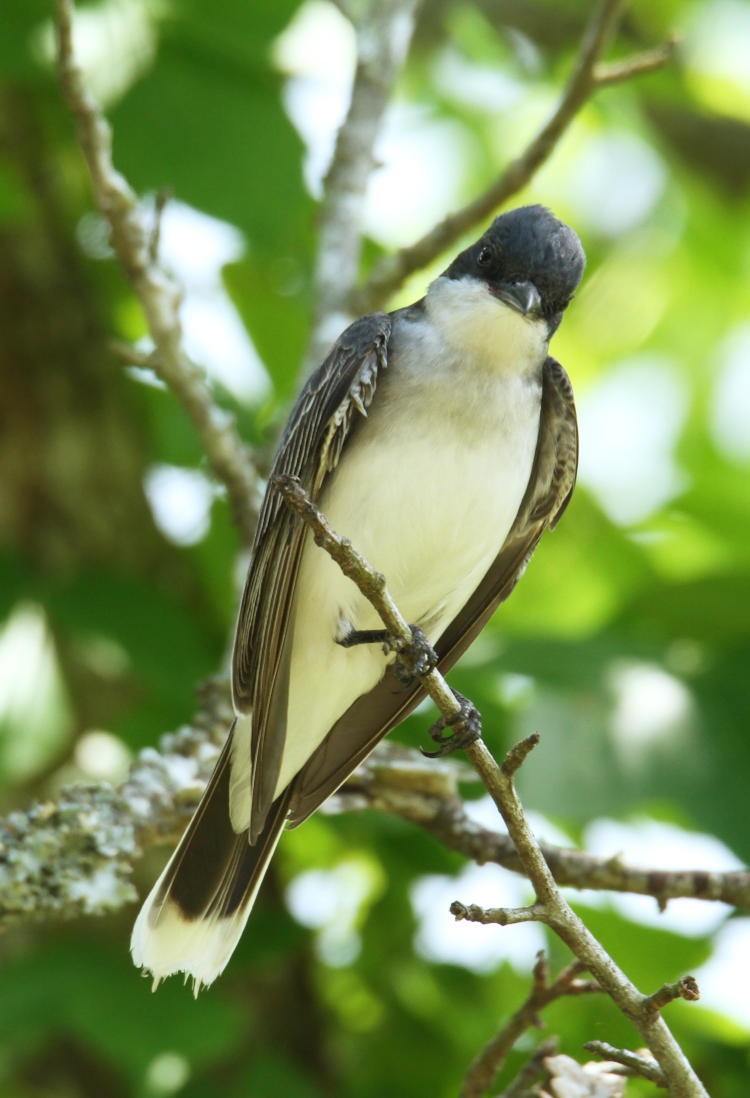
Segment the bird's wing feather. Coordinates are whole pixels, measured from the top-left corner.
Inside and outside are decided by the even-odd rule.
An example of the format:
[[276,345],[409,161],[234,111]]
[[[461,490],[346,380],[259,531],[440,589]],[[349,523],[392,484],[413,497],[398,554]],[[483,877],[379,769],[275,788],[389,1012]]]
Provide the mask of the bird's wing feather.
[[[578,431],[572,387],[567,373],[555,359],[548,357],[544,363],[539,435],[528,486],[512,526],[494,562],[472,596],[435,643],[441,672],[447,672],[481,631],[497,607],[512,592],[545,529],[555,526],[570,500],[576,477],[578,457]],[[376,687],[355,701],[334,726],[295,779],[290,804],[290,825],[297,826],[331,795],[380,740],[422,700],[426,693],[421,686],[403,688],[390,669]]]
[[[252,832],[260,828],[272,801],[284,747],[286,697],[289,668],[287,636],[290,624],[290,614],[306,528],[285,504],[271,483],[262,504],[249,568],[238,617],[232,663],[232,693],[237,712],[252,713]],[[360,318],[343,333],[325,361],[306,383],[291,413],[270,474],[297,476],[306,490],[315,500],[328,474],[335,468],[356,414],[366,415],[376,389],[379,371],[386,367],[391,317],[380,312]]]

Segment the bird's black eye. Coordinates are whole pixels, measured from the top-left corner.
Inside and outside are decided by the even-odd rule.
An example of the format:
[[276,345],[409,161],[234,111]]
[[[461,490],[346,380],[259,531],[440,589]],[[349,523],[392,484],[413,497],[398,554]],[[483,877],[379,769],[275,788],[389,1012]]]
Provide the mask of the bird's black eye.
[[484,246],[480,251],[478,258],[479,265],[484,266],[488,265],[492,259],[492,251],[490,247]]

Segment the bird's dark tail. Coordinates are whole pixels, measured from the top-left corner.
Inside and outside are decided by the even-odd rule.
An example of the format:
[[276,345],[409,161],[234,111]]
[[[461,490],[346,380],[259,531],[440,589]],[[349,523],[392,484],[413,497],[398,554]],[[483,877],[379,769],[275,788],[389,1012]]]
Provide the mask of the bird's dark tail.
[[135,964],[148,970],[154,975],[154,989],[164,977],[180,972],[193,979],[194,994],[213,981],[224,969],[244,928],[286,820],[288,799],[286,792],[277,799],[256,842],[250,846],[247,830],[237,833],[232,829],[229,811],[229,782],[232,729],[201,801],[178,846],[143,905],[132,931],[131,951]]

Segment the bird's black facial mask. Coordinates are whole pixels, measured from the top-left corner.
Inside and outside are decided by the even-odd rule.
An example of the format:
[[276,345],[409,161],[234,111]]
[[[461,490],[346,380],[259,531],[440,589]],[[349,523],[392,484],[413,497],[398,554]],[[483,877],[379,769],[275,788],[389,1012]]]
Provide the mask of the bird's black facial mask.
[[541,316],[547,319],[551,334],[556,328],[581,279],[585,265],[585,255],[577,234],[542,205],[517,208],[499,216],[477,242],[458,255],[444,273],[447,278],[455,279],[469,277],[486,282],[491,293],[524,315]]

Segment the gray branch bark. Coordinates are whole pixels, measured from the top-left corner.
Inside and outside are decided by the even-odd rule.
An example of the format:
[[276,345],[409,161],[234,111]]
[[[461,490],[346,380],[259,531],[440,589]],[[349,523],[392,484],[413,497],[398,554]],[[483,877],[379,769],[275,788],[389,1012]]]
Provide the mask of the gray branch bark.
[[579,962],[570,963],[551,983],[546,958],[541,953],[534,968],[532,989],[526,1000],[513,1014],[481,1051],[468,1068],[460,1093],[458,1098],[480,1098],[490,1086],[519,1037],[529,1028],[538,1025],[538,1013],[547,1006],[560,998],[602,992],[601,988],[595,983],[578,979],[584,970]]
[[[0,819],[0,922],[107,913],[135,900],[131,874],[146,848],[154,843],[175,844],[199,801],[231,719],[228,689],[223,683],[191,725],[162,737],[157,748],[145,748],[134,762],[126,782],[117,789],[103,782],[69,786],[54,797]],[[492,862],[518,874],[525,871],[508,834],[484,828],[469,817],[457,786],[472,772],[450,760],[427,760],[414,751],[385,740],[321,811],[334,815],[368,809],[390,813],[424,829],[449,848],[480,865]],[[662,906],[670,899],[685,897],[719,901],[750,909],[750,871],[718,873],[701,870],[657,871],[626,864],[621,857],[598,858],[584,852],[540,843],[541,851],[558,885],[651,895]]]
[[76,784],[62,790],[56,798],[34,804],[28,810],[14,812],[0,822],[0,922],[12,922],[106,914],[138,899],[131,874],[145,847],[158,842],[175,843],[198,804],[232,717],[226,687],[207,692],[207,702],[194,724],[162,737],[158,749],[144,748],[133,765],[126,781],[117,789],[106,783]]

